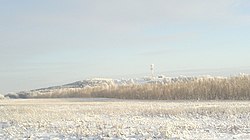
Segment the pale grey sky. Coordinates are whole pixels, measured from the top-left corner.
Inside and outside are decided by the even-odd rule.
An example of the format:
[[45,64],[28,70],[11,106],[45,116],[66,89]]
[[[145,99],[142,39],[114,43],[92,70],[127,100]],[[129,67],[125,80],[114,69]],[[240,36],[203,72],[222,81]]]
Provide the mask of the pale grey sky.
[[37,88],[66,83],[93,77],[110,77],[114,78],[142,76],[147,74],[151,63],[155,64],[158,73],[162,72],[170,76],[181,74],[186,74],[190,75],[199,74],[210,74],[225,75],[236,74],[241,72],[250,73],[250,2],[247,0],[104,0],[44,0],[40,1],[26,0],[21,1],[15,0],[0,0],[0,76],[0,93]]

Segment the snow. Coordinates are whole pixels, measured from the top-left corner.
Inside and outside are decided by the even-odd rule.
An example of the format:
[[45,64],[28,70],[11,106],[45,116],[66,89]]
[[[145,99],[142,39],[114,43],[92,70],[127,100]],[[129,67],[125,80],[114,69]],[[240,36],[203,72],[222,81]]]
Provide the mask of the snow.
[[162,101],[121,100],[111,99],[13,99],[9,100],[0,100],[0,139],[226,139],[250,139],[250,102],[248,101]]

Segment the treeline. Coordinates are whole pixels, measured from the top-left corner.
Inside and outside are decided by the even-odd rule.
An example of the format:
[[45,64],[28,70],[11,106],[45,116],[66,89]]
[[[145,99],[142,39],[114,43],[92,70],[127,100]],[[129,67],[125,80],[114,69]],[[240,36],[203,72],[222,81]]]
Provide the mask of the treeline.
[[162,100],[250,100],[250,76],[238,76],[240,77],[222,78],[208,78],[198,79],[194,81],[181,82],[177,82],[165,84],[153,84],[135,85],[123,86],[116,88],[112,88],[108,90],[104,90],[99,92],[92,93],[93,98],[94,97],[116,98],[127,99],[149,99]]
[[150,99],[159,100],[250,100],[250,75],[241,75],[241,76],[226,78],[197,78],[196,80],[184,81],[180,81],[165,83],[154,82],[145,84],[136,84],[124,85],[116,86],[118,85],[101,86],[81,88],[74,88],[56,89],[49,91],[35,91],[28,93],[20,93],[14,96],[18,98],[89,98],[107,98],[130,99],[141,99],[152,100]]

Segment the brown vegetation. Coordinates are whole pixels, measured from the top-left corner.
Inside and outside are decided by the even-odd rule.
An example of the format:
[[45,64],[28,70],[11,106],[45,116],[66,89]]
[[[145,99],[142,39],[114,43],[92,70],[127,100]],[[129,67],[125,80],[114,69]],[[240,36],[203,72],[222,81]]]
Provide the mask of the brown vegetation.
[[181,82],[177,82],[165,84],[153,84],[135,85],[121,86],[117,88],[113,87],[107,90],[103,90],[98,92],[92,92],[92,97],[120,98],[125,99],[145,99],[168,100],[246,100],[250,99],[250,76],[238,76],[240,77],[222,78],[208,78],[198,79],[194,81]]

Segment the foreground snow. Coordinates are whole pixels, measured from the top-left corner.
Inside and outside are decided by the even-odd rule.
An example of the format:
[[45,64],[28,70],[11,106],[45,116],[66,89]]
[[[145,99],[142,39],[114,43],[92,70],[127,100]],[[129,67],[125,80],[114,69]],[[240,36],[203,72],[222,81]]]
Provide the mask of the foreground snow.
[[56,139],[131,139],[226,139],[250,139],[250,101],[226,101],[218,102],[214,101],[206,102],[176,101],[172,102],[168,101],[150,101],[95,99],[27,99],[23,100],[20,99],[16,100],[0,100],[0,139]]

